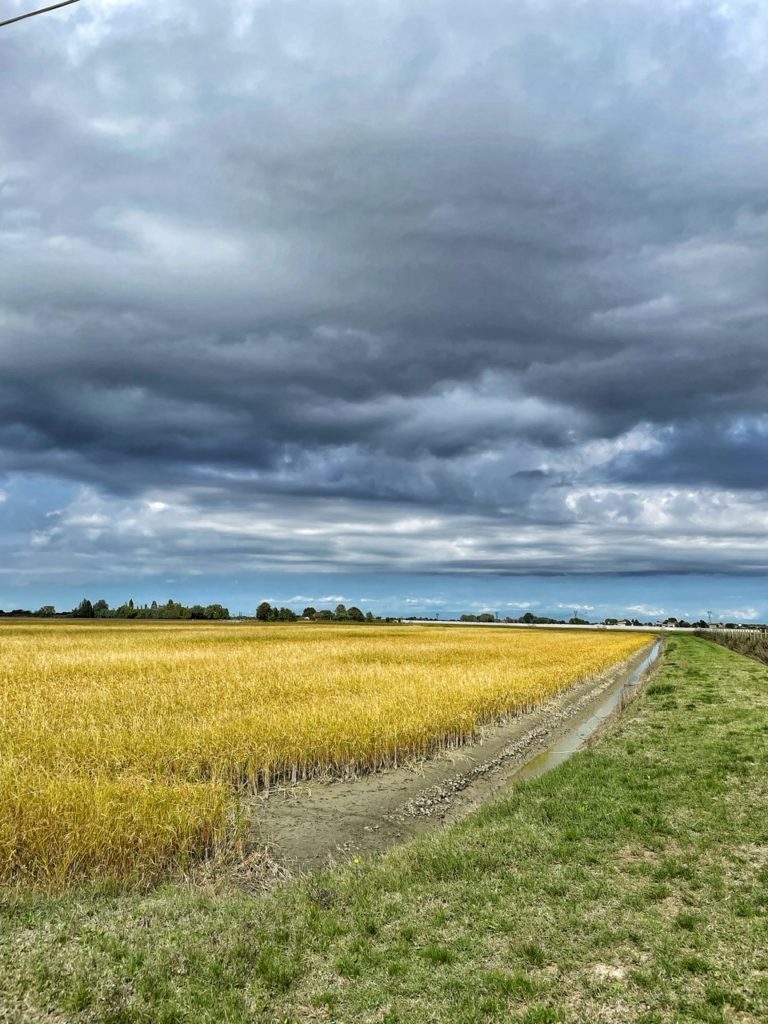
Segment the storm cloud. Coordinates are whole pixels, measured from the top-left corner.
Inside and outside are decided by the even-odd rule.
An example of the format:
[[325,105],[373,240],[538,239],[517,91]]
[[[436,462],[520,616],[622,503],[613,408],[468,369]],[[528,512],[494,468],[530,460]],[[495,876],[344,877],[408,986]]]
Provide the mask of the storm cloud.
[[584,0],[442,0],[174,2],[85,0],[69,9],[3,29],[0,90],[11,98],[0,122],[0,504],[2,573],[90,576],[235,568],[523,573],[584,572],[766,572],[768,405],[768,13],[754,0]]

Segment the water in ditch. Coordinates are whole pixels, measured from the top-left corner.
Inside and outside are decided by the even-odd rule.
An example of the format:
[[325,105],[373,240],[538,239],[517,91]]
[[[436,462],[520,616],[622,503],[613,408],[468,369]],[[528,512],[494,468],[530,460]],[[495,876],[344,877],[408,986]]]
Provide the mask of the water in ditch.
[[551,748],[546,749],[519,768],[509,780],[515,783],[535,778],[542,775],[558,766],[584,747],[589,739],[615,710],[622,705],[626,698],[631,697],[633,688],[639,684],[647,670],[658,658],[661,648],[661,641],[657,641],[647,656],[634,670],[622,686],[607,694],[598,706],[591,710],[589,717],[579,721],[571,728],[561,734]]
[[[573,717],[545,706],[491,730],[479,742],[411,768],[394,769],[365,776],[348,783],[312,785],[273,793],[256,811],[253,836],[256,843],[267,848],[273,859],[294,869],[311,870],[349,859],[352,855],[379,852],[410,838],[454,822],[502,792],[506,786],[534,778],[558,766],[581,748],[634,689],[660,654],[661,644],[658,640],[647,656]],[[530,730],[543,729],[555,732],[555,737],[543,738],[544,749],[521,766],[515,754],[508,756],[509,748],[524,739]],[[588,680],[581,686],[589,693]]]

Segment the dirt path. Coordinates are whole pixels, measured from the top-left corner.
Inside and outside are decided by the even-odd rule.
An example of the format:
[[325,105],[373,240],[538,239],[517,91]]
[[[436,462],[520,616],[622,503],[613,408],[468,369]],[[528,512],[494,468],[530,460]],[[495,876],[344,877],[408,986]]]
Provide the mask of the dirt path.
[[583,747],[607,719],[615,715],[657,665],[658,641],[607,673],[576,686],[531,713],[516,717],[502,725],[485,727],[479,741],[412,766],[393,769],[351,780],[323,782],[272,790],[268,796],[257,798],[252,839],[257,845],[268,850],[271,859],[291,870],[313,870],[368,852],[381,851],[405,839],[459,820],[510,782],[542,774]]

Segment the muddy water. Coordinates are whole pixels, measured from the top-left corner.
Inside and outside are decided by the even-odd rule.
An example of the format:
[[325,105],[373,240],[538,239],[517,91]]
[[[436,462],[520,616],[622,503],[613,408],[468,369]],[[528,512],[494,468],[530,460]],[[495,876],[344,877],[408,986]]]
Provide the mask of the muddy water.
[[381,851],[406,839],[459,820],[510,784],[532,778],[554,768],[584,746],[610,717],[617,714],[654,667],[662,646],[658,641],[601,677],[585,681],[531,713],[518,716],[503,724],[484,729],[478,742],[408,767],[393,769],[351,780],[328,781],[276,790],[256,801],[252,839],[255,845],[266,848],[270,858],[292,870],[313,870],[365,853]]
[[598,706],[586,717],[579,716],[562,734],[543,751],[519,767],[511,777],[511,781],[518,782],[538,777],[553,769],[568,759],[575,753],[584,748],[589,740],[601,727],[610,718],[634,696],[633,691],[643,680],[648,670],[658,658],[661,648],[661,641],[657,641],[637,667],[632,670],[627,680],[622,685],[612,688]]

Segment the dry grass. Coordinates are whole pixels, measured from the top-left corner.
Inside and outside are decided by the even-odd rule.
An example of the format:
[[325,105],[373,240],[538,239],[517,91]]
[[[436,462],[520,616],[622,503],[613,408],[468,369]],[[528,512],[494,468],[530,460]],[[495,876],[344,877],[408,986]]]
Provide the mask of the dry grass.
[[650,641],[646,635],[379,627],[174,625],[97,623],[1,624],[0,635],[0,877],[61,885],[78,878],[145,879],[222,848],[236,832],[237,793],[267,787],[276,780],[373,770],[471,738],[481,723],[527,709],[626,658]]

